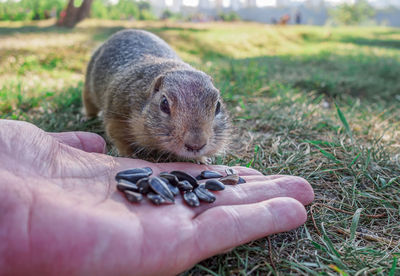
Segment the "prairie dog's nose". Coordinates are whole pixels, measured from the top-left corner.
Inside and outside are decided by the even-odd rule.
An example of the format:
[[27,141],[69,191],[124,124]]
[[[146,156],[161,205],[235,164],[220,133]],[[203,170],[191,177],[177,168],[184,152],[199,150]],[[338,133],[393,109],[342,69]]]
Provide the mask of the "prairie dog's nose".
[[199,144],[185,144],[185,146],[187,150],[192,152],[199,151],[205,147],[206,145],[206,143],[201,145]]
[[208,141],[208,136],[202,129],[198,128],[191,129],[185,133],[184,140],[184,148],[190,152],[197,152],[204,148],[207,145]]

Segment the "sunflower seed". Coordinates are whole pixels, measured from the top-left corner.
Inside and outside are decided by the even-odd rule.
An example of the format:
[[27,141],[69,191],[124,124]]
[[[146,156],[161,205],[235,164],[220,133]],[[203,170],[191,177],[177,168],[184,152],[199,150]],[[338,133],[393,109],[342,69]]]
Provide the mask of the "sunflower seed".
[[153,173],[152,169],[149,167],[145,167],[143,168],[138,168],[130,169],[122,171],[120,171],[117,175],[121,173],[124,174],[134,174],[143,173],[148,175],[149,176]]
[[167,179],[171,185],[177,186],[179,181],[178,178],[174,175],[169,173],[163,172],[164,173],[160,173],[159,176],[160,177]]
[[200,174],[203,179],[218,178],[223,177],[223,175],[215,171],[202,171],[201,174]]
[[125,190],[124,193],[128,201],[136,203],[140,202],[143,198],[143,196],[139,193],[128,190]]
[[149,193],[151,190],[150,186],[148,182],[149,178],[147,177],[145,178],[143,178],[137,181],[136,184],[140,193],[145,194]]
[[168,187],[168,186],[163,180],[158,177],[151,177],[148,182],[153,191],[162,196],[163,198],[172,203],[174,202],[174,196],[173,194]]
[[229,175],[237,174],[236,170],[235,170],[232,168],[229,167],[225,169],[226,174]]
[[173,172],[169,172],[174,175],[181,181],[185,180],[189,182],[193,187],[194,188],[195,188],[199,185],[197,180],[194,177],[187,173],[180,171],[171,171]]
[[170,190],[173,194],[175,196],[177,196],[179,193],[179,189],[177,187],[170,184],[168,184],[168,186]]
[[219,181],[223,183],[224,184],[229,185],[233,185],[237,184],[239,180],[239,176],[236,174],[231,174],[219,179]]
[[147,197],[153,204],[158,205],[165,203],[166,201],[161,195],[150,192],[150,193],[147,194]]
[[152,174],[152,169],[148,167],[144,167],[146,168],[139,168],[127,170],[122,171],[118,173],[117,174],[115,177],[116,180],[123,179],[136,183],[139,179],[143,178],[148,177]]
[[206,180],[205,187],[206,189],[214,191],[220,191],[225,189],[225,185],[221,182],[215,179],[211,179],[207,181]]
[[138,189],[137,185],[129,181],[123,179],[119,179],[117,184],[117,188],[119,191],[124,192],[126,190],[128,190],[136,192],[138,191]]
[[179,189],[175,186],[171,185],[169,181],[167,181],[169,180],[163,177],[160,177],[161,180],[165,182],[170,190],[174,196],[178,195],[179,193]]
[[[146,194],[148,199],[155,205],[159,205],[165,203],[175,203],[174,196],[178,195],[181,190],[183,193],[183,199],[189,206],[196,207],[200,205],[200,200],[210,203],[216,201],[216,196],[211,191],[220,191],[225,189],[225,184],[229,185],[247,183],[244,179],[238,176],[237,172],[233,169],[228,167],[225,171],[227,175],[224,178],[220,172],[206,170],[201,172],[196,178],[189,174],[183,171],[161,172],[158,177],[150,177],[153,172],[150,167],[131,169],[119,172],[115,177],[117,181],[117,189],[123,193],[129,202],[140,202],[143,198],[143,194]],[[201,184],[197,181],[205,179],[207,181]]]
[[179,190],[184,191],[189,191],[193,189],[193,187],[188,181],[184,180],[179,182],[177,187],[178,187]]
[[194,188],[194,192],[200,200],[210,203],[214,202],[216,199],[215,195],[202,186],[200,186],[195,189]]
[[194,207],[198,207],[200,204],[199,200],[195,193],[190,191],[186,192],[183,194],[184,200],[189,206]]

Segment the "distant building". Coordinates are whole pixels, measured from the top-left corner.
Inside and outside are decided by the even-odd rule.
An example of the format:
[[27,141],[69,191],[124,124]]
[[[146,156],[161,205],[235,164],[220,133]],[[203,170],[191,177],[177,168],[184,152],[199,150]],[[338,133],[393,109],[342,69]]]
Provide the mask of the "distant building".
[[240,0],[231,0],[230,3],[230,8],[234,11],[236,11],[240,9],[241,8],[241,4]]
[[291,0],[276,0],[276,6],[279,7],[283,7],[290,6],[291,2]]
[[306,3],[306,5],[314,7],[319,7],[324,5],[325,3],[325,1],[323,0],[308,0],[304,2]]
[[151,0],[149,1],[152,6],[155,7],[159,8],[160,9],[164,9],[166,8],[166,4],[165,0]]
[[398,0],[369,0],[370,3],[374,6],[380,8],[384,8],[390,6],[391,6],[395,7],[400,8],[400,1]]
[[184,0],[173,0],[172,6],[171,9],[172,12],[180,12],[182,7],[183,1]]
[[257,3],[256,0],[246,0],[246,7],[249,8],[257,7]]
[[[243,20],[270,23],[278,20],[285,14],[289,15],[292,19],[289,24],[299,23],[309,25],[325,25],[329,20],[329,8],[340,3],[338,0],[282,0],[270,1],[269,3],[275,2],[276,4],[263,7],[257,6],[257,0],[205,0],[191,1],[197,6],[189,5],[184,5],[183,0],[149,0],[159,17],[166,8],[174,12],[180,12],[185,16],[200,14],[204,17],[198,21],[206,21],[216,17],[220,12],[236,11]],[[400,27],[400,0],[368,0],[372,5],[381,9],[377,10],[373,20],[379,25],[383,25]],[[389,4],[398,8],[387,8]],[[297,12],[299,16],[296,20]],[[346,0],[349,1],[358,1],[356,0]]]
[[199,0],[198,4],[198,8],[201,10],[211,9],[209,8],[211,8],[210,1],[208,0]]
[[215,9],[220,10],[223,8],[223,0],[215,0]]

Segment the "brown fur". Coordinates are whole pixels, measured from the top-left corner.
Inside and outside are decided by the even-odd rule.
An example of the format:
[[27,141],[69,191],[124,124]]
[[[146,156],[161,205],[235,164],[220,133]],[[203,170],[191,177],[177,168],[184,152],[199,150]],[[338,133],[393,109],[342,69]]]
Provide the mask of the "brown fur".
[[[87,116],[95,116],[99,110],[103,111],[105,128],[108,135],[118,149],[120,155],[145,158],[154,152],[158,157],[165,156],[172,156],[188,159],[202,160],[206,157],[212,156],[223,149],[227,141],[229,133],[229,122],[218,91],[213,85],[210,77],[202,72],[181,61],[174,51],[163,41],[157,37],[147,32],[130,30],[120,32],[114,35],[95,52],[88,66],[85,88],[82,94]],[[160,107],[164,97],[167,99],[170,113],[163,112]],[[216,114],[217,103],[221,105],[220,112]]]

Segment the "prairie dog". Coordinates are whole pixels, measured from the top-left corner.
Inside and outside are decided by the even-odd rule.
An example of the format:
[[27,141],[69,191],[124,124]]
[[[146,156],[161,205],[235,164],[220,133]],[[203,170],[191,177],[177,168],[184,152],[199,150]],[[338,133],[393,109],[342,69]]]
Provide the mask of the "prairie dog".
[[218,90],[214,87],[211,77],[183,62],[167,43],[152,33],[141,30],[123,30],[113,35],[95,51],[87,67],[85,85],[82,95],[87,117],[96,117],[99,111],[103,111],[105,129],[121,156],[145,158],[148,154],[170,155],[183,159],[194,159],[202,162],[208,157],[213,156],[224,148],[230,134],[230,123]]

